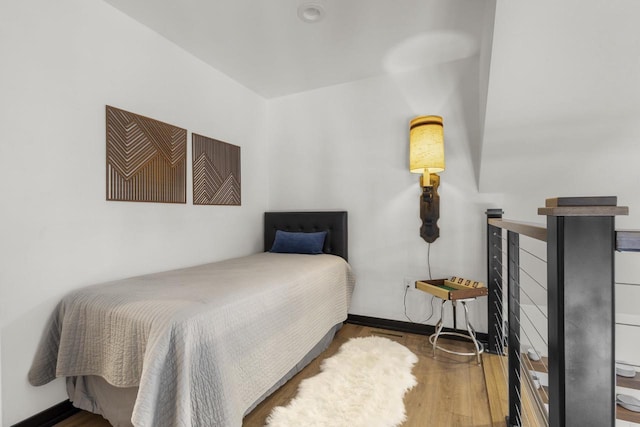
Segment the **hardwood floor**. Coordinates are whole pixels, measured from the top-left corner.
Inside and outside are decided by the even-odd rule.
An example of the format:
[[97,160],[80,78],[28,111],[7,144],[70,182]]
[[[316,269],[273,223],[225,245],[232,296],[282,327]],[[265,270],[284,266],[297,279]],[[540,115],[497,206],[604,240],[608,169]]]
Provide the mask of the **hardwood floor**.
[[71,427],[110,427],[111,425],[105,419],[98,415],[93,414],[85,411],[81,411],[81,412],[55,425],[54,427],[58,426]]
[[[396,341],[404,345],[417,355],[419,360],[412,370],[419,384],[407,393],[404,400],[408,418],[402,427],[493,427],[487,396],[487,390],[482,366],[475,363],[475,358],[471,357],[453,355],[438,351],[434,360],[427,336],[378,329],[350,324],[346,324],[338,333],[329,348],[319,357],[281,388],[264,401],[243,419],[243,427],[262,427],[273,407],[285,405],[295,396],[299,383],[304,379],[317,374],[322,360],[333,355],[344,342],[353,337],[379,335]],[[56,425],[58,427],[108,427],[109,425],[102,417],[82,412]],[[465,342],[446,340],[447,348],[470,351],[471,345]]]

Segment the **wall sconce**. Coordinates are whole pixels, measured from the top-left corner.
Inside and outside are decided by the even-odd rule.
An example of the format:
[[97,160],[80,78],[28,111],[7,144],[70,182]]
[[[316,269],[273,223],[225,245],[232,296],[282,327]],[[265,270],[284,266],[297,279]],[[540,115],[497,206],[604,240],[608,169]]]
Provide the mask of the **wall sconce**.
[[410,172],[422,174],[419,182],[423,190],[420,200],[420,216],[422,220],[422,225],[420,229],[420,235],[426,241],[432,244],[439,236],[439,230],[437,223],[439,216],[439,197],[437,190],[439,186],[440,178],[437,173],[445,170],[443,126],[442,116],[419,116],[410,121]]

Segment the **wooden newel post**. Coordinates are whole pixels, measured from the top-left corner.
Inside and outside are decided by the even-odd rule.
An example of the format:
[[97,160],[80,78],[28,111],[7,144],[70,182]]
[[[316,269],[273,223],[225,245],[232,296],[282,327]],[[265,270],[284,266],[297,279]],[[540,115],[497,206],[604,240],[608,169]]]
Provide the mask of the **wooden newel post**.
[[586,426],[613,427],[615,423],[615,334],[614,284],[615,216],[628,214],[628,208],[617,206],[617,197],[549,198],[545,207],[538,210],[539,215],[547,215],[548,309],[549,427],[581,427]]

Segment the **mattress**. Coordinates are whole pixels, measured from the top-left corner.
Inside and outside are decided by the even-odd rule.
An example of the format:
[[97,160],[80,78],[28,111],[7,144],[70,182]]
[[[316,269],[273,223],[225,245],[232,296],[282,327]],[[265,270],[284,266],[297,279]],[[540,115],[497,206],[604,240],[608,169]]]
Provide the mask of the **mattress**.
[[[114,427],[129,427],[133,426],[131,419],[139,387],[132,387],[124,388],[112,386],[102,378],[98,376],[83,376],[79,377],[66,377],[67,393],[70,400],[75,407],[103,416]],[[342,322],[334,327],[316,344],[312,350],[266,392],[245,411],[244,416],[248,414],[265,399],[288,381],[328,348],[337,332],[341,328]]]

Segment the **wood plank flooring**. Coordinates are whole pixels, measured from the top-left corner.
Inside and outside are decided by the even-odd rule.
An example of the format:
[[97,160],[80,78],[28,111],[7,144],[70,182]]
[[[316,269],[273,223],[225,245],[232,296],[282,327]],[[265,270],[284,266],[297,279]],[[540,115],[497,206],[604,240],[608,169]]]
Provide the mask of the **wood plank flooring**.
[[[483,354],[483,365],[492,420],[495,426],[505,426],[505,415],[509,413],[507,376],[506,378],[508,360],[506,356],[500,356],[492,354]],[[528,427],[540,427],[547,426],[548,422],[543,414],[544,409],[538,406],[533,394],[538,393],[528,375],[522,377],[526,380],[522,385],[521,391],[522,395],[522,425]]]
[[491,418],[494,425],[504,425],[505,420],[505,416],[509,411],[507,386],[503,368],[501,364],[500,356],[492,354],[482,354],[483,366],[485,378],[485,382],[487,389]]
[[[304,379],[317,374],[322,360],[333,355],[344,342],[353,337],[379,335],[396,341],[404,345],[417,355],[419,360],[412,370],[419,384],[406,394],[404,400],[408,418],[402,427],[493,427],[482,366],[475,363],[475,357],[453,355],[438,351],[435,360],[426,336],[391,331],[350,324],[346,324],[338,333],[329,348],[301,372],[263,402],[244,418],[242,427],[262,427],[273,407],[285,405],[295,396],[299,383]],[[60,427],[108,427],[109,425],[102,417],[85,412],[81,412],[55,426]],[[439,342],[452,349],[471,351],[471,345],[466,342],[443,340]],[[504,417],[499,425],[504,426]]]

